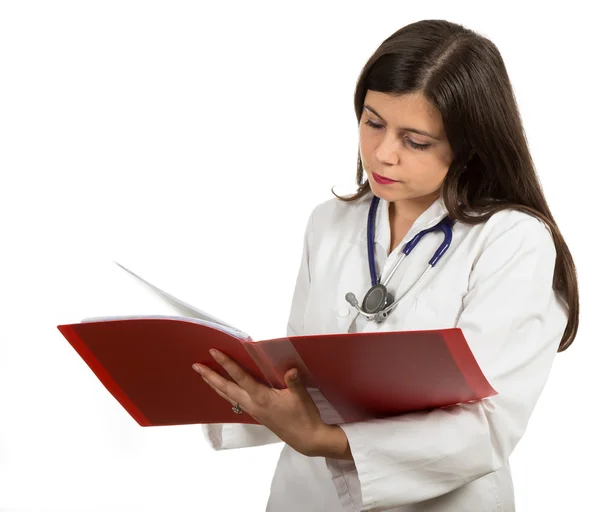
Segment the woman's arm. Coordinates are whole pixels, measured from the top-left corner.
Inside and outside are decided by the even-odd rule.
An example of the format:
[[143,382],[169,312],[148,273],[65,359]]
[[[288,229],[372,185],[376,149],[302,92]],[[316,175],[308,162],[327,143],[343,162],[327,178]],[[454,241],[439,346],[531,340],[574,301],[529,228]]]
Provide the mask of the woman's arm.
[[[440,496],[502,467],[524,433],[531,414],[546,381],[567,321],[567,312],[552,287],[556,253],[551,234],[539,220],[518,212],[503,212],[503,216],[496,219],[485,247],[475,262],[471,273],[469,290],[458,322],[482,370],[499,395],[481,401],[395,417],[340,425],[347,437],[348,448],[343,448],[341,437],[332,440],[334,448],[326,461],[334,479],[343,476],[354,501],[362,504],[361,510],[383,510]],[[351,451],[354,463],[336,461],[339,455],[347,455],[347,450]]]
[[333,459],[348,460],[352,461],[353,458],[347,436],[342,428],[337,425],[327,425],[323,430],[317,441],[313,456],[325,457]]
[[[214,450],[219,450],[258,446],[280,442],[282,440],[264,425],[233,424],[210,424],[201,426],[204,436]],[[313,235],[313,210],[305,227],[301,260],[297,276],[287,327],[287,336],[297,335],[303,333],[304,315],[310,282],[309,261],[310,247]]]

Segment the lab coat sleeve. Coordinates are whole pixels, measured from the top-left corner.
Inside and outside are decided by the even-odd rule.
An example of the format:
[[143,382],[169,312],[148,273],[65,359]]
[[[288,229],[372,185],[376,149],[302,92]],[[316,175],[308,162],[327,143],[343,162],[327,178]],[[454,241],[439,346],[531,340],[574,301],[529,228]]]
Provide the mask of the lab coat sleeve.
[[[209,424],[201,426],[205,438],[213,449],[220,450],[258,446],[282,442],[273,432],[263,425],[231,424]],[[313,215],[311,214],[305,230],[300,265],[297,275],[287,327],[287,336],[294,336],[303,332],[303,320],[310,282],[308,262],[309,247],[312,237]]]
[[313,242],[315,208],[311,214],[305,229],[304,237],[303,241],[302,254],[298,271],[287,325],[287,336],[296,336],[305,334],[304,322],[306,307],[310,286],[310,264],[309,257]]
[[484,400],[426,412],[412,413],[396,417],[340,425],[347,435],[354,462],[326,459],[340,498],[350,495],[354,503],[362,504],[362,511],[379,511],[406,504],[421,502],[447,493],[502,467],[524,433],[531,414],[546,381],[567,321],[567,308],[552,288],[556,251],[551,235],[544,224],[534,217],[523,214],[507,228],[504,222],[496,224],[474,262],[469,280],[469,287],[458,322],[483,372],[499,394]]

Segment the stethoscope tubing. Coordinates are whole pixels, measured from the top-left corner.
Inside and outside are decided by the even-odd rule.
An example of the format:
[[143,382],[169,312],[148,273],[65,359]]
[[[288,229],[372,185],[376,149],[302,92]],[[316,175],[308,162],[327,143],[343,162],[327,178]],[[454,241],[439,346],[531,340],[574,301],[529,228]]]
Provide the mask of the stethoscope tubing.
[[[372,313],[366,313],[355,304],[356,309],[369,320],[375,319],[382,322],[389,314],[389,313],[414,287],[418,285],[431,269],[435,266],[450,247],[452,240],[452,227],[455,221],[448,216],[435,225],[416,234],[410,241],[406,243],[402,250],[402,254],[389,273],[384,282],[380,284],[381,278],[377,277],[375,262],[375,234],[374,230],[376,213],[381,198],[374,196],[371,202],[368,215],[367,232],[367,244],[369,269],[372,286],[365,296],[365,300],[374,287],[382,288],[387,291],[387,285],[402,262],[412,251],[426,234],[436,231],[442,231],[444,235],[444,239],[430,260],[427,268],[421,275],[417,281],[400,297],[384,307],[379,311]],[[363,308],[365,301],[363,300]]]

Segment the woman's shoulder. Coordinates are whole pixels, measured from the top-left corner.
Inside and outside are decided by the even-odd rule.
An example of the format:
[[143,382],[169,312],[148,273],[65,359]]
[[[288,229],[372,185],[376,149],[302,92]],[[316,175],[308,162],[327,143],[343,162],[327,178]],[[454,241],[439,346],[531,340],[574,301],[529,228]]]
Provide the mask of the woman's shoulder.
[[539,217],[532,213],[526,212],[513,207],[509,207],[496,212],[490,216],[490,218],[481,225],[479,236],[483,243],[483,246],[490,246],[496,242],[513,245],[518,250],[522,250],[536,244],[545,249],[554,247],[552,232],[546,223]]
[[312,222],[315,227],[321,228],[345,226],[352,225],[360,219],[366,218],[372,197],[372,194],[368,194],[352,201],[347,201],[334,197],[317,204],[313,209],[311,213]]

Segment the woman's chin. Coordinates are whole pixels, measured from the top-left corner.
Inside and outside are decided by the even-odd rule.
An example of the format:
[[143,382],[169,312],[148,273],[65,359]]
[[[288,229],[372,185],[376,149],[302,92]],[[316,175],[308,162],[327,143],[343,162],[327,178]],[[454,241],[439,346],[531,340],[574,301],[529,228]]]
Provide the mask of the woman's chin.
[[370,180],[370,188],[374,195],[389,202],[400,200],[410,199],[412,196],[405,186],[404,182],[399,182],[391,184],[382,185]]

